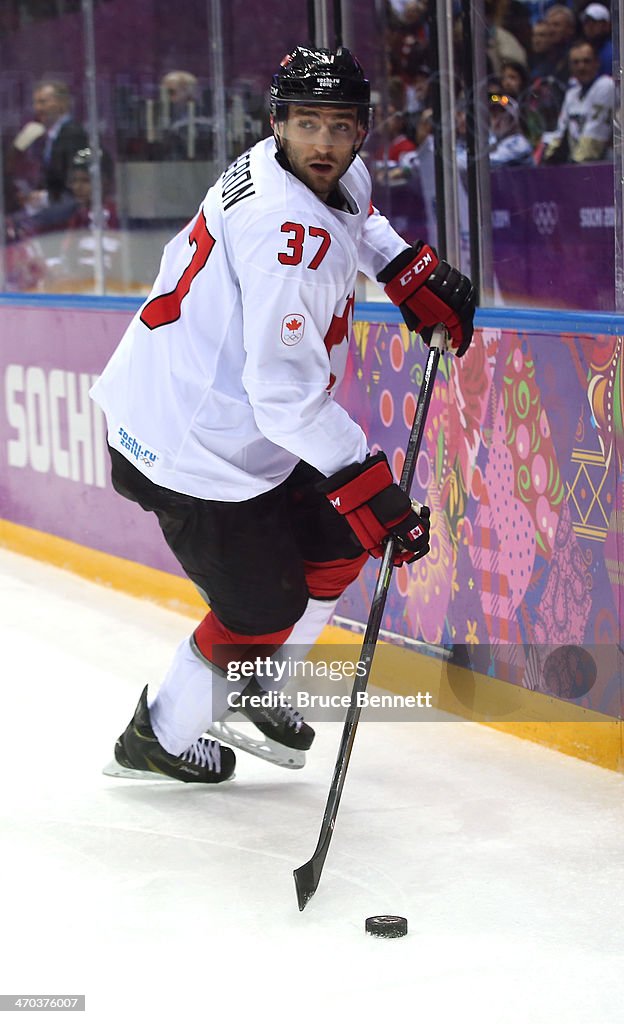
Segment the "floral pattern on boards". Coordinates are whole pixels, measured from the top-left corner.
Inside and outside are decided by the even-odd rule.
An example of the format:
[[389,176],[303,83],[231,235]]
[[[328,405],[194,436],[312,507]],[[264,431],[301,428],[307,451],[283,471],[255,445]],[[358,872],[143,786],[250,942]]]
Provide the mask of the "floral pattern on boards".
[[534,641],[539,644],[579,644],[583,642],[591,604],[591,578],[578,541],[572,529],[569,508],[564,503],[557,530],[549,575],[534,623]]
[[441,644],[443,636],[443,624],[439,616],[440,607],[448,605],[452,590],[454,557],[446,516],[440,506],[437,486],[433,482],[427,495],[431,512],[431,550],[429,555],[406,567],[403,582],[405,605],[405,622],[410,624],[412,635],[419,636],[429,643]]
[[565,494],[546,411],[542,406],[540,394],[535,379],[535,368],[528,343],[514,345],[506,360],[503,395],[505,412],[506,444],[514,466],[515,490],[519,498],[527,508],[534,524],[534,540],[539,553],[549,559],[554,545],[559,516],[559,510]]
[[480,344],[472,344],[462,358],[451,362],[448,403],[443,415],[444,431],[451,467],[456,464],[462,488],[465,493],[470,493],[472,479],[483,440],[482,432],[486,419],[493,379],[498,343],[497,332],[484,332]]
[[[477,330],[474,342],[461,360],[445,355],[440,364],[411,492],[432,509],[432,552],[428,557],[396,571],[388,596],[383,626],[396,635],[437,644],[463,644],[487,654],[498,675],[507,650],[509,681],[521,682],[527,645],[593,644],[596,633],[623,641],[624,583],[624,462],[622,341],[608,336],[591,339],[586,388],[560,397],[552,385],[553,374],[579,377],[579,357],[569,337],[534,336],[505,329]],[[397,478],[400,474],[426,359],[426,346],[403,326],[356,323],[348,373],[339,398],[366,431],[373,450],[385,450]],[[571,421],[580,423],[590,408],[591,430],[598,430],[606,454],[612,450],[619,481],[610,488],[609,528],[588,545],[576,530],[577,509],[570,506],[565,483],[579,438],[559,437],[552,425],[571,422],[545,403],[539,384],[550,373],[549,397],[576,402]],[[370,560],[358,582],[344,595],[337,613],[364,624],[380,563]],[[608,713],[621,688],[608,683],[584,696],[580,702]],[[533,344],[539,353],[541,377],[537,375]]]
[[472,530],[473,544],[468,548],[479,583],[478,591],[488,628],[488,636],[491,641],[518,642],[520,637],[515,617],[518,608],[525,595],[533,569],[535,554],[535,527],[529,514],[515,494],[513,459],[504,442],[504,415],[502,401],[495,425],[483,481],[479,493],[479,501],[474,506],[476,513]]
[[623,440],[624,377],[622,365],[622,356],[623,342],[622,338],[608,337],[597,340],[592,354],[587,393],[593,420],[597,427],[601,446],[605,461],[609,462],[615,439],[620,440],[617,449],[618,469],[621,470],[624,457]]

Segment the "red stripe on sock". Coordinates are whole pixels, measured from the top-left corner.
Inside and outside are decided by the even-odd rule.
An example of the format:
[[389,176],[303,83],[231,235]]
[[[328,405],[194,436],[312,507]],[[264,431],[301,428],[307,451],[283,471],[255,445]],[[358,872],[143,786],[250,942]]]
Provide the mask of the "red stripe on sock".
[[225,669],[229,661],[242,661],[271,656],[287,639],[292,631],[292,626],[276,632],[256,635],[243,635],[230,630],[222,624],[213,612],[209,612],[196,629],[194,635],[195,641],[202,655],[209,661],[221,668]]

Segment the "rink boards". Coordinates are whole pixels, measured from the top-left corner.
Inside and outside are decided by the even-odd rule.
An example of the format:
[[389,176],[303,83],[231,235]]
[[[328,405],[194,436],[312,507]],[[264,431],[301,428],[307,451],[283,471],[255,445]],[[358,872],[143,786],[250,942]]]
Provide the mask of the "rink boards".
[[[611,315],[543,314],[504,310],[481,313],[475,342],[463,360],[447,360],[439,372],[416,473],[414,494],[432,507],[432,553],[427,559],[395,573],[384,622],[385,641],[374,666],[378,683],[396,692],[428,680],[440,708],[520,734],[616,770],[624,767],[622,677],[623,430],[622,323]],[[197,615],[203,607],[162,541],[156,521],[116,496],[109,485],[104,420],[87,394],[136,308],[136,300],[38,296],[3,297],[2,388],[0,541],[5,545],[67,567],[89,577]],[[349,367],[339,398],[399,472],[425,359],[423,345],[400,324],[391,306],[366,304],[356,308]],[[339,621],[353,632],[332,628],[323,640],[357,644],[358,629],[366,620],[377,566],[372,561],[339,604]],[[588,652],[597,669],[586,687],[571,687],[543,669],[550,653],[571,645]]]

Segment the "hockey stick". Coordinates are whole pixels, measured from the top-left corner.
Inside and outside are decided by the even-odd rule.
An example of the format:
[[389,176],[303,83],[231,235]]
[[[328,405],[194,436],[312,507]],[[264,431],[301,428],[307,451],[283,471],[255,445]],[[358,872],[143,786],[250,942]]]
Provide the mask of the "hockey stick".
[[[316,848],[310,860],[293,871],[299,908],[303,910],[317,889],[331,840],[361,711],[357,695],[366,691],[383,615],[393,568],[394,539],[390,537],[387,542],[378,576],[359,661],[365,668],[363,674],[355,679],[335,767]],[[441,352],[446,349],[446,332],[438,326],[434,331],[410,434],[399,486],[409,494],[415,471],[416,461],[421,445],[427,412],[433,392],[434,383]]]

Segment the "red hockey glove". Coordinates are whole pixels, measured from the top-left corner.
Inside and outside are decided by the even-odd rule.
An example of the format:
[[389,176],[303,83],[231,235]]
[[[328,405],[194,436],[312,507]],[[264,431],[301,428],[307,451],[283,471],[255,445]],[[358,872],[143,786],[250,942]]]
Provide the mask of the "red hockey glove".
[[377,280],[385,285],[385,292],[393,303],[398,306],[409,329],[420,333],[426,343],[430,344],[433,330],[438,323],[442,323],[450,334],[452,349],[458,357],[465,353],[472,338],[475,307],[475,293],[471,281],[444,260],[439,260],[434,250],[420,240],[416,245],[400,253],[377,275]]
[[422,505],[419,515],[413,508],[409,497],[393,480],[386,455],[380,452],[361,463],[353,464],[339,471],[318,485],[319,489],[325,494],[337,512],[344,515],[363,548],[376,557],[382,557],[384,550],[384,543],[391,534],[398,542],[395,548],[393,560],[396,566],[416,560],[429,553],[429,509]]

